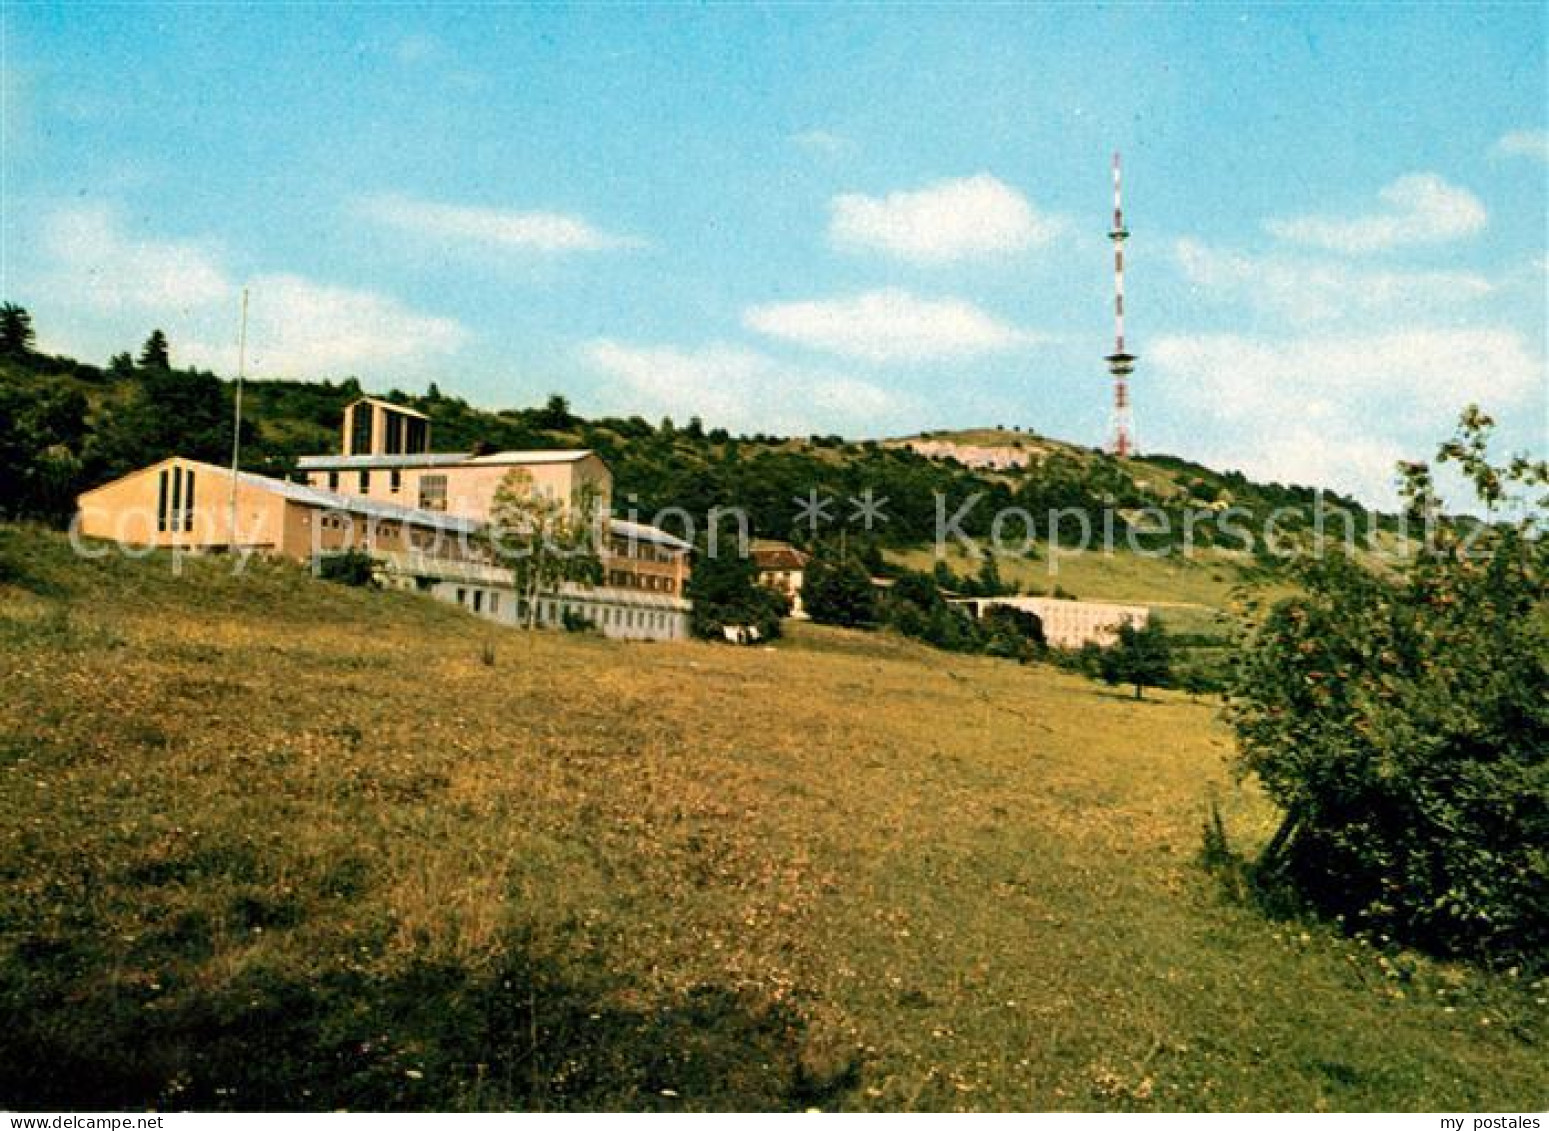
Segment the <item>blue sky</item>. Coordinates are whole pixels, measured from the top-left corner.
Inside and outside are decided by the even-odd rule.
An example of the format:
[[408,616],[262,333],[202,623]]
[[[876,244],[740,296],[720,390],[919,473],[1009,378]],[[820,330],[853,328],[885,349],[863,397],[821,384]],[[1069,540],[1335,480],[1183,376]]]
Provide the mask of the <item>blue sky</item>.
[[1428,454],[1468,399],[1496,412],[1504,444],[1544,451],[1549,152],[1544,6],[822,5],[651,6],[32,4],[4,5],[3,293],[33,310],[44,346],[100,362],[165,327],[178,360],[234,372],[240,288],[252,289],[250,370],[266,376],[358,376],[371,388],[440,386],[485,406],[525,405],[560,390],[582,411],[691,417],[745,431],[839,432],[856,438],[999,422],[1093,444],[1106,435],[1111,334],[1110,152],[1123,150],[1130,243],[1126,284],[1139,444],[1268,477],[1331,484],[1383,502],[1394,458]]

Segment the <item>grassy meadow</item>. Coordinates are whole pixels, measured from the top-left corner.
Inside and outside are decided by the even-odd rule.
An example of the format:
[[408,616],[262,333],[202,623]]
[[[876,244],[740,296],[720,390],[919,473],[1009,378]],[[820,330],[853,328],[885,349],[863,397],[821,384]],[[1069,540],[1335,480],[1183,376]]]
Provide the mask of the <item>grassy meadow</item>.
[[0,1107],[612,1109],[1541,1109],[1549,1084],[1542,1029],[1549,988],[1353,941],[1319,926],[1269,919],[1229,898],[1197,862],[1202,820],[1215,797],[1237,846],[1249,850],[1271,830],[1275,814],[1229,772],[1229,742],[1212,703],[1162,691],[1145,703],[1051,668],[939,653],[893,638],[803,627],[772,650],[514,633],[417,597],[338,588],[289,565],[255,562],[238,578],[224,560],[75,560],[60,536],[0,526],[0,1039]]

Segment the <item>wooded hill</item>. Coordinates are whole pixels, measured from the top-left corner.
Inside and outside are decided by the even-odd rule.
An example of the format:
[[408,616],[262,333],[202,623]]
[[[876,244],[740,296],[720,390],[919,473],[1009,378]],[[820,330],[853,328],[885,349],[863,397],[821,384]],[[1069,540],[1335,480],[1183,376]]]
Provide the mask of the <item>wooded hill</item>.
[[[559,394],[538,407],[486,410],[440,392],[434,382],[421,394],[398,389],[366,389],[355,377],[337,381],[248,380],[245,385],[242,466],[274,477],[291,474],[298,456],[336,450],[343,406],[369,391],[428,413],[438,450],[586,447],[597,451],[615,471],[615,508],[648,516],[673,506],[701,518],[714,506],[743,508],[755,535],[801,541],[812,533],[801,524],[801,502],[813,492],[835,499],[833,533],[847,522],[852,496],[885,499],[888,520],[870,533],[879,544],[893,549],[931,542],[937,533],[939,494],[951,516],[976,493],[983,496],[959,525],[967,535],[985,537],[997,510],[1023,507],[1042,527],[1051,511],[1075,508],[1096,516],[1107,506],[1116,509],[1119,537],[1144,506],[1167,513],[1174,535],[1145,534],[1143,545],[1159,548],[1178,536],[1184,512],[1237,506],[1240,527],[1257,528],[1272,510],[1290,507],[1300,515],[1280,524],[1287,532],[1309,523],[1317,495],[1314,487],[1252,482],[1236,471],[1221,472],[1167,454],[1120,460],[1092,449],[1021,431],[996,431],[1001,443],[1035,452],[1026,467],[1003,470],[973,469],[948,458],[929,458],[893,441],[732,434],[712,422],[579,417]],[[77,492],[174,453],[222,464],[230,461],[234,382],[202,370],[173,368],[150,342],[137,360],[121,353],[105,368],[21,349],[0,353],[0,516],[67,521]],[[1359,530],[1391,528],[1391,516],[1370,515],[1354,500],[1328,491],[1323,506],[1352,512]],[[1195,543],[1250,550],[1203,523],[1195,530]]]

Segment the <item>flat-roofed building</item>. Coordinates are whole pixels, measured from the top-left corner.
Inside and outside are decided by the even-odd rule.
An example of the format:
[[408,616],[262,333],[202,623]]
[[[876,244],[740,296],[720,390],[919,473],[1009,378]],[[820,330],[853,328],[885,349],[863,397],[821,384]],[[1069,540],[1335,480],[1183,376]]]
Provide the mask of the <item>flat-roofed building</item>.
[[[613,639],[667,640],[688,638],[690,603],[681,596],[688,575],[690,544],[651,526],[614,519],[608,521],[601,585],[584,585],[566,582],[537,596],[535,618],[537,625],[555,628],[589,625]],[[422,555],[384,554],[383,582],[396,587],[417,590],[458,605],[477,616],[513,625],[526,624],[525,611],[515,592],[510,571],[487,562],[447,562],[427,559]]]
[[236,476],[235,537],[232,528],[232,476],[228,469],[174,457],[82,494],[78,500],[80,532],[129,544],[201,551],[258,550],[304,560],[349,549],[367,552],[377,559],[379,579],[388,585],[425,592],[491,619],[521,624],[523,617],[510,570],[495,565],[483,541],[500,485],[514,470],[533,492],[604,517],[599,554],[603,577],[599,586],[565,585],[539,602],[539,624],[590,622],[610,636],[663,640],[687,636],[689,604],[682,594],[690,569],[690,545],[652,526],[609,518],[613,478],[605,462],[590,450],[437,453],[429,451],[429,419],[414,411],[376,398],[363,398],[346,407],[341,437],[342,454],[303,457],[297,464],[305,484],[241,473]]
[[976,617],[981,616],[987,607],[999,605],[1030,612],[1039,617],[1047,645],[1063,649],[1079,649],[1089,642],[1105,648],[1117,642],[1119,625],[1129,623],[1138,628],[1148,623],[1151,613],[1146,606],[1027,596],[1007,596],[988,598],[962,598],[953,602],[972,606]]
[[513,451],[476,455],[469,453],[423,453],[399,455],[324,455],[300,457],[296,468],[314,488],[460,515],[488,522],[496,494],[504,478],[515,469],[525,475],[533,491],[577,506],[589,493],[606,512],[611,503],[612,474],[599,456],[588,450],[560,450],[552,451]]

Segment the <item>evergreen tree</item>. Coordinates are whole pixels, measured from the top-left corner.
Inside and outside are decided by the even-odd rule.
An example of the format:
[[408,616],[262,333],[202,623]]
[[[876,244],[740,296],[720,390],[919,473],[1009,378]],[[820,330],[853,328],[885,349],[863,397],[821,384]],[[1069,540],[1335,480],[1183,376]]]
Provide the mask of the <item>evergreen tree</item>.
[[[109,410],[100,424],[90,452],[93,470],[108,479],[173,455],[222,464],[229,458],[234,407],[230,390],[213,374],[196,370],[185,371],[151,367],[139,370],[133,397]],[[259,438],[251,416],[243,422],[243,443],[245,450]]]
[[139,366],[149,370],[170,370],[170,347],[166,336],[160,328],[154,330],[143,345],[139,358]]
[[1016,587],[1005,583],[999,571],[996,555],[991,551],[986,551],[983,556],[977,579],[977,594],[988,597],[1004,596],[1015,592]]
[[575,422],[575,418],[572,416],[569,403],[566,398],[559,394],[553,394],[548,399],[543,409],[538,412],[535,421],[537,427],[548,430],[562,430],[570,428]]
[[15,303],[7,302],[0,306],[0,355],[12,358],[25,358],[32,354],[35,341],[35,333],[30,312]]

